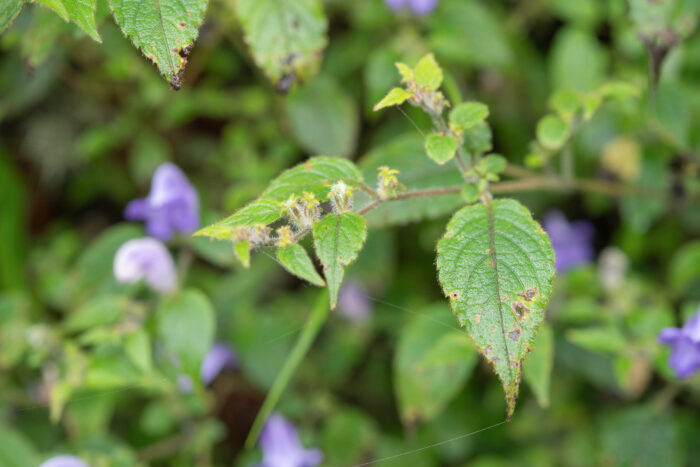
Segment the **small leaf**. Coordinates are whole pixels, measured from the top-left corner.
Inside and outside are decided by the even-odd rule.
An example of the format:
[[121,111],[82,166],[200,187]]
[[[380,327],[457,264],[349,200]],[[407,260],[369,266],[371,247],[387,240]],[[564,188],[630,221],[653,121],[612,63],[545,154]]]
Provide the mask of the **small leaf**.
[[443,79],[443,74],[442,70],[435,60],[434,55],[431,53],[423,57],[417,64],[414,70],[414,78],[419,87],[435,91],[441,86]]
[[210,349],[213,342],[215,329],[215,314],[211,304],[206,296],[197,290],[188,289],[170,298],[161,305],[157,311],[157,326],[158,336],[164,346],[166,351],[177,357],[182,370],[194,378],[199,379],[199,368],[204,357]]
[[449,117],[450,126],[456,131],[462,131],[485,121],[489,114],[489,109],[485,104],[477,102],[465,102],[458,105],[450,112]]
[[461,192],[461,196],[465,203],[469,204],[473,203],[477,201],[479,197],[479,189],[476,183],[468,182],[464,186]]
[[83,30],[94,40],[100,43],[102,42],[95,22],[96,0],[62,0],[63,5],[71,20],[74,23]]
[[0,0],[0,33],[10,26],[14,20],[19,14],[24,4],[24,0]]
[[413,70],[407,65],[398,61],[395,65],[397,68],[402,79],[401,80],[402,83],[406,83],[412,81],[414,78],[414,74]]
[[595,113],[598,109],[602,103],[602,96],[598,93],[590,93],[584,97],[583,107],[584,109],[584,119],[589,120]]
[[428,135],[425,142],[425,148],[428,156],[440,165],[444,164],[453,158],[457,150],[458,144],[458,140],[454,137],[441,135],[434,133]]
[[347,212],[340,214],[328,214],[321,221],[314,223],[313,228],[314,248],[323,266],[324,274],[329,290],[331,309],[335,309],[339,290],[344,276],[344,268],[355,260],[366,239],[367,230],[364,218],[354,213]]
[[490,361],[501,380],[506,394],[508,417],[512,416],[518,391],[522,362],[532,345],[538,329],[543,320],[545,308],[552,289],[551,282],[554,272],[554,253],[548,236],[532,218],[530,212],[517,201],[506,199],[466,207],[457,212],[450,221],[445,234],[437,245],[437,264],[440,283],[461,326],[465,326],[480,352]]
[[401,332],[394,359],[394,385],[402,420],[406,426],[413,426],[420,421],[429,421],[436,417],[463,387],[466,380],[477,363],[477,354],[467,335],[457,329],[451,330],[447,324],[452,317],[444,304],[436,304],[425,310],[420,311],[420,315],[411,319]]
[[476,154],[482,154],[492,149],[492,133],[489,125],[485,122],[481,122],[470,128],[463,131],[463,136],[464,146],[468,152]]
[[363,182],[362,174],[352,162],[344,159],[320,156],[311,158],[291,169],[286,170],[269,184],[261,197],[267,200],[284,201],[292,194],[301,195],[305,192],[311,192],[319,199],[325,199],[330,185],[342,180],[349,185],[357,185]]
[[187,62],[186,58],[198,34],[198,29],[202,24],[207,4],[207,0],[109,0],[110,8],[122,31],[147,58],[156,64],[160,72],[176,90],[181,87],[183,70]]
[[613,81],[603,84],[600,88],[600,92],[603,97],[611,99],[638,98],[640,94],[640,90],[632,84],[621,81]]
[[530,355],[525,361],[523,365],[523,376],[525,380],[531,388],[540,406],[544,408],[548,407],[550,402],[550,382],[553,365],[554,349],[554,342],[553,331],[550,325],[545,323],[542,326],[534,342],[533,348]]
[[234,242],[234,255],[246,269],[250,267],[250,252],[251,248],[249,240],[242,240],[240,241]]
[[507,163],[506,158],[496,154],[492,154],[479,161],[486,173],[493,174],[498,174],[504,171],[506,167]]
[[549,100],[549,106],[565,121],[570,122],[582,108],[582,100],[580,94],[572,90],[565,89],[563,90],[559,90],[554,93]]
[[569,135],[569,126],[559,117],[550,114],[542,118],[537,125],[536,132],[538,141],[546,148],[552,150],[559,150],[564,144]]
[[277,202],[269,200],[260,199],[252,202],[237,211],[227,218],[209,226],[205,227],[193,234],[196,236],[206,236],[223,240],[230,240],[239,226],[252,226],[255,224],[269,224],[274,222],[281,217],[280,208]]
[[389,91],[385,97],[383,98],[374,106],[373,110],[377,111],[383,108],[391,106],[400,105],[408,99],[414,96],[413,94],[403,89],[404,88],[395,87]]
[[317,72],[322,51],[326,45],[327,20],[323,12],[320,0],[239,0],[234,3],[237,16],[242,25],[246,42],[249,46],[254,60],[280,91],[287,91],[293,82],[310,77]]
[[326,285],[324,281],[317,272],[308,254],[304,248],[297,244],[291,244],[278,249],[277,256],[280,262],[288,272],[315,285],[322,287]]

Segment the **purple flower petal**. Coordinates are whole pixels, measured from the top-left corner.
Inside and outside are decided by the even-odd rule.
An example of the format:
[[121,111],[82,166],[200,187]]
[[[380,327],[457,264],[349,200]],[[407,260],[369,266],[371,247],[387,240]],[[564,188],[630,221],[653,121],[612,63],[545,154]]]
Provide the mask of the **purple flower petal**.
[[391,9],[394,10],[398,10],[407,6],[409,0],[385,0],[385,4]]
[[695,343],[700,343],[700,308],[697,313],[686,322],[682,330],[684,335],[688,338]]
[[576,266],[590,262],[593,258],[594,254],[592,243],[592,239],[594,232],[593,226],[588,221],[577,221],[570,224],[561,212],[554,211],[547,214],[544,221],[544,229],[549,235],[556,254],[556,260],[555,267],[558,272],[564,272]]
[[177,386],[181,393],[185,394],[189,394],[193,392],[194,388],[194,384],[192,380],[188,375],[180,374],[177,378]]
[[166,293],[173,291],[177,285],[177,275],[173,260],[167,248],[160,242],[152,238],[142,238],[128,241],[121,246],[115,256],[113,267],[116,280],[121,283],[135,283],[141,280],[145,281],[147,285],[157,292]]
[[261,434],[260,439],[260,443],[263,453],[263,458],[258,467],[314,467],[318,465],[322,462],[323,456],[319,449],[305,449],[300,443],[296,429],[292,424],[279,414],[273,413],[269,417]]
[[693,374],[700,369],[700,308],[697,313],[687,321],[682,328],[678,328],[672,327],[663,329],[658,337],[659,342],[672,347],[672,351],[669,360],[669,364],[679,378],[685,378]]
[[663,344],[670,345],[674,344],[678,339],[682,337],[683,334],[681,329],[673,327],[669,327],[662,330],[658,337],[658,341]]
[[160,165],[154,174],[149,194],[146,198],[136,199],[128,204],[124,214],[128,220],[142,220],[146,222],[146,229],[149,235],[164,240],[170,239],[176,232],[189,233],[195,230],[199,225],[199,202],[197,193],[181,170],[174,164],[169,162]]
[[42,463],[39,467],[89,467],[88,464],[83,461],[79,458],[75,456],[69,455],[59,455],[51,458]]
[[433,11],[437,6],[439,0],[410,0],[410,6],[413,11],[416,15],[425,15]]
[[361,285],[358,282],[348,281],[341,289],[339,293],[337,311],[349,320],[355,322],[365,321],[371,313],[372,309],[370,301]]
[[228,344],[221,342],[217,342],[212,347],[205,357],[203,361],[200,369],[202,381],[207,385],[214,381],[219,374],[225,369],[233,369],[237,366],[238,361],[234,351]]

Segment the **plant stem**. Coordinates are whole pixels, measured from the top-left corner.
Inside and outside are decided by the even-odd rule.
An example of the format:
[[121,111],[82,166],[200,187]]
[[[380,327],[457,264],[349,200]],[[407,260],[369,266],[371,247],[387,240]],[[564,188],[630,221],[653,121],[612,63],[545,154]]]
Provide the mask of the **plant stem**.
[[246,448],[251,449],[256,445],[261,431],[267,419],[277,404],[282,394],[304,358],[327,317],[329,310],[327,289],[323,288],[314,305],[307,325],[303,329],[294,346],[284,363],[264,401],[249,433],[245,443]]

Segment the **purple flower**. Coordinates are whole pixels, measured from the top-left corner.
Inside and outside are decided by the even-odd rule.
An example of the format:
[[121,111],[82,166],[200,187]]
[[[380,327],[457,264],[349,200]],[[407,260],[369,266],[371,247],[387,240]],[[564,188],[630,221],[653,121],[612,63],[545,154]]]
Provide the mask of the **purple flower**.
[[338,304],[338,311],[349,320],[355,322],[365,321],[371,313],[372,309],[369,297],[365,294],[364,290],[360,284],[356,282],[348,281],[341,289],[339,293]]
[[83,461],[79,458],[75,456],[69,455],[59,455],[51,458],[42,463],[39,467],[89,467],[88,464]]
[[297,432],[294,426],[281,415],[277,413],[272,413],[268,419],[262,431],[260,438],[260,442],[263,453],[263,458],[258,467],[315,467],[321,463],[323,456],[320,450],[316,449],[304,449],[299,440]]
[[660,343],[671,346],[672,352],[669,360],[669,364],[673,369],[679,378],[686,378],[696,372],[700,367],[700,308],[697,313],[689,320],[685,324],[682,328],[669,327],[662,330],[658,338]]
[[592,243],[592,239],[594,232],[593,226],[589,222],[581,220],[569,223],[564,215],[558,211],[551,211],[545,216],[544,225],[544,229],[550,236],[551,242],[556,254],[556,261],[555,265],[557,272],[564,272],[576,266],[590,262],[593,258],[594,254]]
[[206,386],[214,381],[217,376],[225,369],[236,369],[238,360],[233,349],[228,344],[221,342],[216,342],[207,354],[202,362],[200,370],[202,380]]
[[199,203],[197,193],[184,174],[175,164],[168,162],[160,165],[155,172],[152,180],[150,192],[146,198],[136,199],[130,202],[127,206],[124,215],[127,220],[145,220],[147,234],[162,240],[169,240],[175,232],[190,233],[199,227]]
[[385,4],[391,9],[396,11],[397,10],[405,8],[409,8],[417,15],[425,15],[433,11],[437,6],[439,0],[385,0]]
[[145,281],[147,285],[157,292],[166,293],[173,291],[177,285],[177,275],[173,260],[167,248],[159,241],[152,238],[132,239],[123,244],[116,253],[113,266],[114,274],[117,281],[121,283],[135,283],[141,280]]
[[185,394],[189,394],[193,392],[194,388],[194,384],[192,380],[189,376],[184,374],[180,374],[177,378],[177,386],[181,393]]

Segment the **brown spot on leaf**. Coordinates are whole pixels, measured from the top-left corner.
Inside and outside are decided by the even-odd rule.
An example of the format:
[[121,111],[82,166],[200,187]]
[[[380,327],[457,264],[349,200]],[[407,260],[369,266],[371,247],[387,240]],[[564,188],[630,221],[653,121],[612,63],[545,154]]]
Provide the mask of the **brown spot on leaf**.
[[455,292],[450,293],[450,298],[454,300],[455,300],[459,299],[460,295],[458,291],[453,291]]
[[517,330],[511,331],[509,334],[508,332],[508,336],[511,340],[516,341],[519,339],[521,332],[519,329],[515,329]]
[[182,31],[184,30],[187,24],[183,21],[179,22],[177,24],[179,30]]
[[517,295],[521,297],[524,299],[528,302],[532,301],[537,294],[538,290],[537,287],[533,287],[529,289],[522,293],[520,293]]
[[525,318],[529,315],[530,309],[526,307],[523,303],[519,302],[516,302],[512,304],[512,309],[515,315],[518,320],[527,319]]
[[478,324],[480,323],[481,318],[481,314],[476,314],[475,317],[475,323]]

